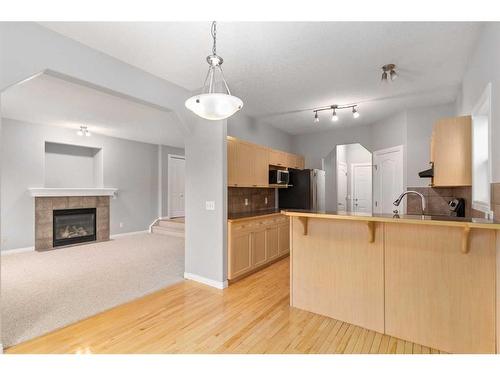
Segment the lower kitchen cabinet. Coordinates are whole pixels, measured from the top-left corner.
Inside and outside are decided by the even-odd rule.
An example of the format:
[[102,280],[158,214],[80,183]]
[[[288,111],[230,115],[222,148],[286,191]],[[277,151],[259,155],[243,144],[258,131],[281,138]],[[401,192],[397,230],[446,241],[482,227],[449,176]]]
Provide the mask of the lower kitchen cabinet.
[[265,216],[253,217],[247,219],[234,221],[229,220],[228,225],[228,279],[231,280],[249,273],[256,269],[271,263],[275,260],[285,256],[289,253],[289,223],[288,218],[280,214],[274,214]]

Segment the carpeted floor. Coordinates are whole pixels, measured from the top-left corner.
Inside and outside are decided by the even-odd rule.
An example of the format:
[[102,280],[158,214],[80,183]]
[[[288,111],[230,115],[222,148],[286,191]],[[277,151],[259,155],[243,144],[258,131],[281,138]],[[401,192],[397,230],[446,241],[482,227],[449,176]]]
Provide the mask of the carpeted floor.
[[120,304],[150,293],[182,280],[184,269],[184,239],[180,238],[148,233],[124,236],[111,241],[84,245],[44,252],[32,252],[1,256],[1,304],[2,342],[5,348],[54,330]]

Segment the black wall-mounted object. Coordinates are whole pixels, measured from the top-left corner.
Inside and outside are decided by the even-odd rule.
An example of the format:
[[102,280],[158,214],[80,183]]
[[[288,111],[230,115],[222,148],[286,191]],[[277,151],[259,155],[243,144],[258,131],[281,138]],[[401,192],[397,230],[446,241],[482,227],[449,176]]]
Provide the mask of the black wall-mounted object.
[[420,178],[432,178],[434,175],[434,166],[432,162],[431,163],[431,168],[428,169],[420,172],[418,173]]

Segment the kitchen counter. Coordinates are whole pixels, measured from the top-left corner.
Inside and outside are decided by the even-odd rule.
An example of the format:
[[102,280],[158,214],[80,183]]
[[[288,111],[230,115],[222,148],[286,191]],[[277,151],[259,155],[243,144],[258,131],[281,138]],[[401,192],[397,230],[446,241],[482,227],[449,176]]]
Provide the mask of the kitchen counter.
[[395,337],[451,353],[494,353],[500,349],[500,328],[495,323],[500,320],[500,294],[495,285],[500,278],[500,222],[481,219],[440,216],[373,214],[296,210],[283,210],[282,214],[290,218],[290,302],[291,306],[326,316]]
[[275,215],[281,213],[281,210],[277,209],[271,209],[269,210],[261,210],[243,213],[232,214],[228,214],[228,221],[231,222],[236,222],[242,220],[246,220],[255,218]]
[[488,220],[480,218],[466,218],[447,216],[411,215],[399,214],[401,215],[387,214],[365,213],[338,211],[321,211],[299,210],[282,210],[282,213],[288,216],[331,219],[344,220],[352,220],[370,222],[377,222],[419,224],[440,225],[447,226],[492,229],[500,229],[500,220]]

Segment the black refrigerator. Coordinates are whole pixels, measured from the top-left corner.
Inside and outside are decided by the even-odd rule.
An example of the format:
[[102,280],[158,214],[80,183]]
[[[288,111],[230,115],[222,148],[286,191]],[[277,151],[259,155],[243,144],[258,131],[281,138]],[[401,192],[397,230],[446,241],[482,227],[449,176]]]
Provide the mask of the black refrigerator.
[[323,211],[325,208],[325,171],[317,169],[307,169],[303,170],[295,169],[289,169],[289,188],[278,188],[278,200],[280,209],[301,209],[317,211]]

